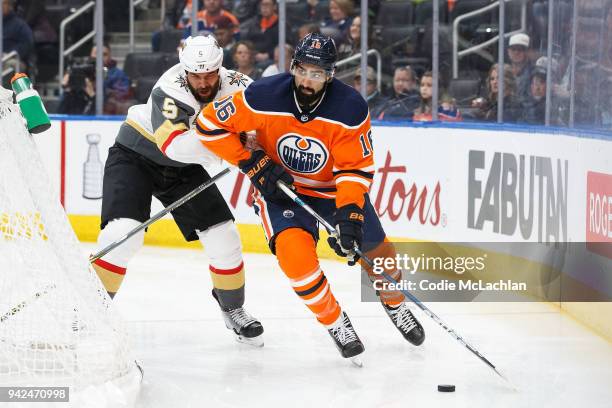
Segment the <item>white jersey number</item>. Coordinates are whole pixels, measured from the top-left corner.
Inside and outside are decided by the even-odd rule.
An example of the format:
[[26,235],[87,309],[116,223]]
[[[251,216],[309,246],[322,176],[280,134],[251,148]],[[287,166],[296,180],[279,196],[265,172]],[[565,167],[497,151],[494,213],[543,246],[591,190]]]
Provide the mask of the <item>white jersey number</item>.
[[176,119],[178,115],[178,109],[176,105],[174,100],[170,98],[165,98],[164,101],[163,106],[162,113],[167,119],[172,120]]

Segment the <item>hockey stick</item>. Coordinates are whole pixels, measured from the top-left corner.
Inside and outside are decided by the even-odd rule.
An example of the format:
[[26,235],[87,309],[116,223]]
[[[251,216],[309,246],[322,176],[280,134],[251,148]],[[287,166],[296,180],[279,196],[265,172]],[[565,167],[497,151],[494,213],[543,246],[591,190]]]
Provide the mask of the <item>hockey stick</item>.
[[[419,307],[423,312],[440,326],[456,340],[474,354],[498,375],[516,389],[508,379],[486,358],[445,323],[416,297],[406,290],[400,289],[399,291]],[[279,180],[277,183],[278,187],[290,198],[315,218],[318,222],[322,224],[329,234],[333,237],[339,239],[338,233],[335,228],[306,203],[288,186]],[[362,258],[370,267],[374,266],[373,262],[356,246],[353,251]],[[395,280],[386,272],[382,272],[382,276],[389,281],[399,286]]]
[[199,186],[156,214],[148,220],[142,223],[117,240],[112,243],[95,254],[90,256],[89,261],[91,263],[99,259],[120,245],[134,235],[142,230],[146,229],[150,225],[200,193],[212,185],[221,178],[230,172],[230,168],[226,168],[218,173],[209,180]]

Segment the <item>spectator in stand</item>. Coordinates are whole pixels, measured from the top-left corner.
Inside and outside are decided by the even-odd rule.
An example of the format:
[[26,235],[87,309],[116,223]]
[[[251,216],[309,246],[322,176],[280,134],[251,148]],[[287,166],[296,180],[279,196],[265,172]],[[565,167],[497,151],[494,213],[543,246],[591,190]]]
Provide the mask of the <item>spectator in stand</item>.
[[337,47],[343,39],[347,38],[349,29],[351,25],[354,4],[352,0],[331,0],[329,4],[329,17],[324,20],[321,24],[321,30],[327,35],[331,36],[337,44]]
[[258,12],[258,6],[260,0],[240,0],[235,2],[232,11],[235,16],[240,20],[238,21],[244,22],[256,16]]
[[[279,73],[279,69],[278,65],[280,56],[279,53],[279,48],[277,45],[274,50],[274,63],[268,66],[262,73],[261,77],[265,77],[275,75]],[[285,59],[284,72],[289,72],[293,54],[294,53],[294,49],[291,45],[287,44],[285,46]]]
[[255,60],[259,63],[269,63],[273,60],[274,48],[278,43],[278,24],[277,5],[276,0],[261,0],[259,7],[259,15],[244,23],[240,28],[241,34],[241,38],[252,42],[256,50]]
[[3,39],[3,50],[5,54],[13,51],[17,52],[21,61],[27,64],[30,55],[33,49],[33,34],[31,29],[26,22],[15,13],[15,0],[4,0],[2,5],[3,17],[3,25],[2,29]]
[[[239,32],[239,25],[240,23],[234,15],[228,11],[223,9],[224,0],[204,0],[204,10],[199,11],[197,15],[198,20],[197,25],[197,31],[199,35],[213,34],[218,25],[222,20],[229,19],[234,24],[235,28],[234,34],[237,36]],[[191,34],[192,30],[190,20],[188,24],[184,29],[183,39],[188,38]]]
[[[318,8],[319,0],[306,0],[305,20],[318,24],[326,18],[326,12],[325,14],[319,6]],[[304,37],[300,37],[300,39],[302,38]]]
[[518,103],[525,103],[529,98],[531,78],[533,67],[528,57],[528,53],[530,42],[530,38],[527,34],[519,33],[510,37],[508,49],[508,53],[511,67],[516,83],[516,91],[515,95]]
[[[162,30],[168,30],[172,29],[179,28],[179,23],[183,17],[189,15],[186,12],[187,4],[187,0],[174,0],[167,4],[166,3],[166,7],[162,23]],[[189,5],[191,5],[191,0],[189,0]]]
[[60,104],[58,108],[58,113],[62,114],[85,115],[95,115],[95,86],[93,80],[88,77],[84,77],[84,82],[80,84],[76,84],[73,80],[69,79],[75,76],[74,72],[70,74],[66,73],[62,81],[62,85],[64,92],[61,97]]
[[[169,5],[167,5],[162,24],[161,30],[165,30],[184,29],[187,24],[189,24],[192,15],[191,11],[192,7],[192,0],[171,0]],[[153,52],[159,52],[161,45],[161,31],[157,31],[153,33],[151,40]],[[197,0],[198,10],[203,9],[203,0]]]
[[586,127],[595,127],[603,125],[609,127],[612,121],[610,117],[611,92],[609,79],[603,76],[602,67],[595,62],[578,61],[576,65],[575,74],[575,109],[574,124]]
[[[374,69],[368,65],[366,72],[366,92],[367,96],[366,99],[370,111],[370,115],[372,118],[376,118],[381,108],[387,100],[377,89],[376,76]],[[361,69],[358,69],[354,77],[353,86],[358,92],[361,92]]]
[[[421,100],[419,107],[414,111],[413,120],[416,121],[433,121],[432,107],[433,87],[433,75],[431,71],[426,71],[421,78],[419,87]],[[440,97],[440,104],[438,108],[438,120],[443,121],[450,121],[454,122],[462,120],[461,114],[456,107],[456,101],[451,97],[448,94],[442,93]]]
[[223,66],[228,69],[234,69],[234,64],[231,51],[233,46],[235,45],[235,32],[236,26],[232,20],[229,17],[225,16],[218,20],[214,33],[214,37],[216,38],[218,43],[223,50],[224,55],[223,60]]
[[[103,64],[105,73],[104,80],[105,104],[126,100],[129,96],[130,92],[130,80],[123,70],[120,69],[117,65],[117,61],[112,58],[111,53],[111,47],[106,43],[103,47]],[[96,54],[96,47],[93,46],[90,55],[91,60],[95,62]],[[108,112],[111,108],[105,108]]]
[[235,44],[232,50],[232,54],[235,70],[250,77],[251,79],[256,80],[261,78],[262,70],[255,66],[255,56],[254,58],[255,50],[254,46],[249,40],[241,40]]
[[524,106],[523,111],[523,120],[529,124],[534,124],[543,125],[545,121],[546,91],[547,87],[546,80],[547,77],[546,70],[538,67],[533,70],[530,91],[530,97]]
[[297,41],[298,41],[306,36],[307,34],[312,33],[321,33],[320,28],[318,24],[312,23],[306,23],[308,24],[304,24],[298,28],[297,37]]
[[342,60],[356,54],[360,53],[361,29],[361,18],[357,16],[353,18],[353,19],[345,38],[341,40],[338,46],[338,60]]
[[[486,82],[487,96],[484,98],[478,98],[472,101],[472,107],[477,109],[473,114],[474,119],[493,122],[497,121],[498,103],[497,105],[498,85],[498,64],[494,64],[489,71]],[[515,95],[516,89],[515,79],[510,64],[504,64],[504,95],[503,102],[504,106],[503,115],[503,121],[507,123],[514,123],[520,121],[522,117],[521,105],[517,102]]]
[[420,104],[420,96],[417,90],[417,78],[413,69],[409,65],[395,68],[393,79],[393,94],[380,110],[377,118],[382,120],[384,119],[399,120],[397,119],[408,120],[412,119],[414,111]]
[[[81,65],[77,73],[73,70],[65,74],[62,83],[64,90],[59,109],[59,113],[70,114],[79,114],[90,115],[95,114],[95,68],[96,46],[91,49],[89,62]],[[130,89],[130,81],[126,74],[117,66],[117,62],[112,58],[110,46],[105,44],[103,49],[104,81],[104,104],[103,113],[108,114],[126,114],[129,107]]]
[[46,15],[44,2],[35,0],[17,0],[16,3],[15,10],[17,15],[24,19],[31,29],[33,33],[34,43],[48,43],[57,42],[58,38],[56,29],[52,27]]

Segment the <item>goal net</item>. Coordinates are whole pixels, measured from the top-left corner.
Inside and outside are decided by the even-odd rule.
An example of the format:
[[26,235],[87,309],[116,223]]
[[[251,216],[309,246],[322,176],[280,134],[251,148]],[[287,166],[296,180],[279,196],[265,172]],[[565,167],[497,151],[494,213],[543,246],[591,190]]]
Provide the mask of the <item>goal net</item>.
[[131,406],[138,392],[141,376],[140,371],[131,357],[124,325],[111,307],[111,301],[84,254],[60,204],[58,195],[48,178],[32,136],[27,132],[18,105],[13,104],[6,89],[0,87],[0,386],[69,386],[71,406],[119,407]]

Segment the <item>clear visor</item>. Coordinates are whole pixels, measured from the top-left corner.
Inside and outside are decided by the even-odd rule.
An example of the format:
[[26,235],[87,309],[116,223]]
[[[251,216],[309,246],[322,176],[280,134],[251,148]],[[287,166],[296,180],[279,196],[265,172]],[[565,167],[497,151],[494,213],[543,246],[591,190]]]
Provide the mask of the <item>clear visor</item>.
[[299,78],[306,78],[315,82],[325,83],[330,77],[331,73],[325,70],[321,69],[306,69],[299,65],[294,63],[291,68],[291,74]]

